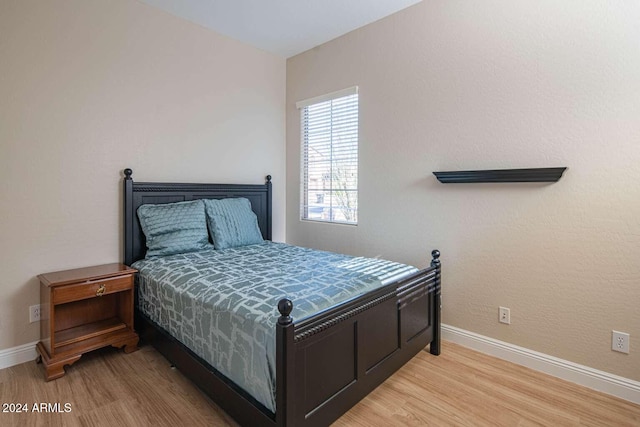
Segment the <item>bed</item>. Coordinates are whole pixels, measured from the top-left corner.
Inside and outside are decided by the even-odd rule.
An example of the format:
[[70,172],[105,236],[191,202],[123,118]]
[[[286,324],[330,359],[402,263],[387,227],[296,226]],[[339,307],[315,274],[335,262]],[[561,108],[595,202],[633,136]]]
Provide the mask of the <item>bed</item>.
[[[261,337],[273,347],[269,368],[259,368],[272,376],[272,397],[256,392],[225,370],[224,364],[202,352],[189,334],[183,334],[154,314],[164,311],[160,297],[154,309],[149,308],[148,298],[153,292],[153,285],[142,273],[139,282],[140,298],[136,300],[135,327],[144,342],[150,343],[241,425],[290,426],[305,426],[328,425],[343,414],[426,346],[433,355],[440,354],[440,296],[441,268],[438,250],[433,250],[430,267],[422,270],[412,269],[399,274],[394,263],[384,264],[384,276],[376,287],[365,287],[348,297],[329,301],[317,311],[308,309],[300,296],[306,292],[282,291],[283,297],[275,300],[264,297],[265,304],[271,306],[272,317],[263,316]],[[229,268],[234,262],[225,261],[230,254],[246,256],[248,264],[255,263],[255,257],[268,260],[272,270],[276,260],[291,258],[294,265],[300,265],[300,257],[308,257],[307,249],[268,242],[272,239],[271,222],[272,187],[270,175],[261,185],[160,183],[134,182],[131,169],[124,169],[124,262],[128,265],[136,264],[145,273],[154,269],[177,275],[180,263],[188,261],[200,265],[217,256],[224,256],[218,264]],[[248,199],[265,243],[234,250],[174,256],[155,263],[145,263],[146,241],[137,212],[141,205],[159,205],[198,200],[223,199]],[[344,262],[361,266],[363,259],[345,258]],[[333,260],[338,254],[320,253],[320,257]],[[167,317],[182,317],[178,310]],[[239,263],[238,272],[247,267]],[[315,259],[312,264],[323,264]],[[219,272],[206,272],[210,276]]]

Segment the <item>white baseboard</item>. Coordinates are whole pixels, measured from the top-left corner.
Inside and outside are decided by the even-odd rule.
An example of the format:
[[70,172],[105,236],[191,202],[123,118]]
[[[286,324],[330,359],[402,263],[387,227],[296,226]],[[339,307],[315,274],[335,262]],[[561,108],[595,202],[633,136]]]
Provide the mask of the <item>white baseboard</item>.
[[37,356],[36,348],[37,341],[12,348],[0,350],[0,369],[6,368],[26,362],[35,360]]
[[461,329],[448,325],[442,324],[442,338],[446,340],[498,358],[514,363],[605,393],[636,403],[640,405],[640,382],[629,379],[551,356]]

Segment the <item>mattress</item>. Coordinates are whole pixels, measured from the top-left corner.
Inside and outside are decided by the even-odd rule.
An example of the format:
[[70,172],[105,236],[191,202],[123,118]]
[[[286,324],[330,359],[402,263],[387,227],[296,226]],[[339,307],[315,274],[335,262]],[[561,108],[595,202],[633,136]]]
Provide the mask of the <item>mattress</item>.
[[417,268],[385,260],[349,256],[266,241],[262,244],[144,259],[132,264],[140,272],[138,291],[140,311],[270,410],[275,413],[275,325],[279,314],[276,307],[279,299],[288,298],[294,302],[293,320],[303,318],[416,272]]

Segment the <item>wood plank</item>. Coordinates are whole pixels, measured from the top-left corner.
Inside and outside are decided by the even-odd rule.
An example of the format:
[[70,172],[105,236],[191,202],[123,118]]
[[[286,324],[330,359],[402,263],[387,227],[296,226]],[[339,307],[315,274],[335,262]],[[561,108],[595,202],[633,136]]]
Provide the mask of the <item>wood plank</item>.
[[114,345],[117,343],[130,339],[137,338],[137,334],[129,328],[121,328],[97,335],[90,338],[70,343],[66,345],[56,348],[56,359],[60,359],[74,355],[79,355],[98,349],[107,345]]
[[132,275],[138,271],[121,263],[108,264],[60,271],[52,272],[38,275],[39,280],[45,285],[52,287],[61,286],[73,283],[78,283],[85,282],[89,277],[93,280],[97,280],[129,274]]
[[126,328],[127,326],[123,321],[116,317],[111,318],[86,324],[56,332],[56,339],[55,348],[61,347],[111,332]]

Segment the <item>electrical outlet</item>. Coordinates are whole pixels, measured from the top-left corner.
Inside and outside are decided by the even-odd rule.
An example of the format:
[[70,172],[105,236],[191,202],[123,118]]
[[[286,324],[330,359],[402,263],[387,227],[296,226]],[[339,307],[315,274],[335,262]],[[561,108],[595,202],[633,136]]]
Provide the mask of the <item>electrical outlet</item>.
[[505,307],[499,307],[499,322],[501,323],[510,324],[510,309]]
[[33,323],[41,320],[41,308],[39,304],[37,305],[33,305],[29,307],[29,315],[30,323]]
[[630,340],[630,336],[628,333],[620,332],[613,330],[612,333],[612,350],[615,351],[624,353],[629,354],[630,350],[629,342]]

